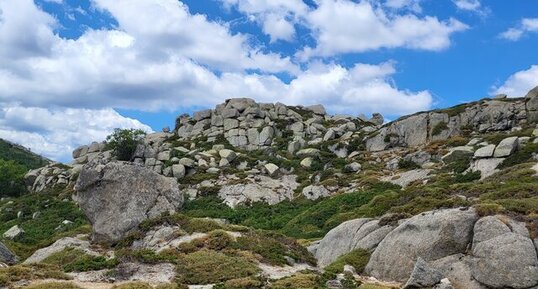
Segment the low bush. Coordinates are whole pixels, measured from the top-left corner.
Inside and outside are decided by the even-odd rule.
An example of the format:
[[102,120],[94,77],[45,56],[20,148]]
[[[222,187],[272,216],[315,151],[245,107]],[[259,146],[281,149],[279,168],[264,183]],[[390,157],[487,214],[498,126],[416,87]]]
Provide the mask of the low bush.
[[119,262],[115,259],[108,259],[102,256],[92,256],[87,254],[80,250],[72,248],[67,248],[62,251],[51,255],[44,260],[43,263],[55,265],[60,267],[66,272],[82,272],[106,269],[110,269],[116,266]]
[[71,279],[56,266],[44,264],[40,264],[38,265],[18,265],[4,268],[0,268],[0,286],[8,286],[13,283],[23,280],[37,280],[48,279],[67,280]]
[[118,160],[125,161],[131,161],[138,145],[142,142],[142,140],[146,134],[143,130],[137,129],[122,129],[116,128],[113,133],[106,138],[106,142],[108,149],[112,149],[114,154]]
[[31,285],[25,287],[22,289],[82,289],[82,288],[72,283],[68,282],[46,282],[48,283],[43,283],[39,284]]
[[303,273],[277,280],[271,283],[267,288],[270,289],[319,289],[323,288],[321,284],[321,279],[318,275],[310,273]]
[[257,266],[251,262],[243,258],[235,256],[231,256],[218,252],[204,249],[187,255],[178,262],[178,278],[180,283],[189,284],[212,284],[227,281],[233,279],[249,277],[258,274],[259,270]]
[[354,267],[359,274],[363,272],[369,260],[371,255],[367,250],[357,249],[350,252],[345,255],[341,256],[335,261],[324,269],[327,272],[337,274],[342,273],[345,265],[350,265]]
[[113,289],[153,289],[153,288],[150,284],[141,282],[132,282],[123,284],[119,285],[116,285],[111,288]]

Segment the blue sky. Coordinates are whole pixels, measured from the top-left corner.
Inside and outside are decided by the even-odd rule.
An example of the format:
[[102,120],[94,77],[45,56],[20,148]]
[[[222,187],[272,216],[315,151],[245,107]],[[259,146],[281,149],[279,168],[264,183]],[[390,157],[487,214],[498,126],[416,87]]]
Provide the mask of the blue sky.
[[172,126],[177,115],[211,107],[231,97],[248,97],[265,102],[281,102],[289,104],[324,104],[329,112],[352,114],[380,112],[390,119],[417,111],[449,106],[502,93],[514,97],[521,96],[538,84],[538,4],[533,0],[379,0],[139,0],[0,0],[0,137],[15,141],[56,160],[69,161],[70,151],[79,145],[104,138],[114,127],[134,127],[157,131],[166,126]]

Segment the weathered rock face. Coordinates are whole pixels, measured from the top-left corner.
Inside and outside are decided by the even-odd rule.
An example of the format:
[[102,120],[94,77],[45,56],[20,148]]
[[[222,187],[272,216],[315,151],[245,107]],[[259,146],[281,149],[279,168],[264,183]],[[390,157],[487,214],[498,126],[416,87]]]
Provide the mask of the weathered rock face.
[[461,135],[462,128],[470,128],[478,132],[501,131],[506,131],[527,122],[538,122],[538,97],[531,94],[525,99],[503,99],[485,100],[456,107],[445,110],[421,113],[403,118],[388,124],[379,130],[366,141],[366,146],[369,151],[381,151],[393,147],[408,147],[420,145],[435,140],[443,140],[453,136]]
[[226,185],[219,190],[218,196],[222,199],[224,203],[233,208],[240,204],[247,204],[257,202],[264,202],[268,204],[273,205],[285,200],[292,200],[294,191],[299,185],[296,181],[296,176],[292,175],[287,175],[278,180],[263,176],[257,176],[254,178],[244,180],[244,183],[240,184]]
[[373,250],[394,227],[388,225],[380,226],[379,221],[370,219],[357,219],[342,223],[331,231],[317,244],[308,248],[317,259],[319,267],[324,267],[332,263],[339,257],[356,249]]
[[374,252],[365,270],[368,274],[382,280],[390,280],[404,282],[408,279],[412,272],[417,258],[420,257],[426,261],[433,261],[451,255],[465,252],[472,239],[473,227],[478,217],[473,209],[447,209],[449,210],[432,211],[418,215],[404,222],[386,236]]
[[62,251],[67,248],[74,248],[83,252],[90,255],[96,256],[100,255],[98,253],[90,249],[90,242],[88,241],[77,238],[70,237],[66,237],[58,240],[56,242],[49,246],[38,250],[28,258],[24,262],[24,264],[36,264],[41,262],[50,256],[54,254]]
[[475,279],[481,283],[494,288],[529,288],[538,285],[538,259],[535,247],[524,224],[518,223],[505,217],[495,216],[491,216],[483,218],[477,222],[474,228],[475,237],[473,241],[473,248],[472,252],[474,257],[471,267],[472,274]]
[[0,243],[0,262],[5,263],[9,265],[12,265],[18,262],[18,257],[12,252],[1,242]]
[[77,193],[75,198],[93,226],[93,234],[94,240],[109,242],[114,242],[119,240],[146,219],[156,217],[165,212],[174,212],[183,205],[183,194],[179,191],[177,181],[160,175],[136,164],[120,162],[111,162],[104,165],[93,163],[84,166],[75,187]]

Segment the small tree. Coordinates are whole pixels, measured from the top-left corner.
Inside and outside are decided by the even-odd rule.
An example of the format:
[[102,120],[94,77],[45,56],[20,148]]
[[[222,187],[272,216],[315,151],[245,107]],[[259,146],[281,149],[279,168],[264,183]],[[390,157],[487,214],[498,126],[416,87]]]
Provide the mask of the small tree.
[[19,196],[26,191],[24,184],[24,176],[28,170],[24,166],[20,165],[13,161],[6,161],[0,158],[0,197],[6,197],[4,196],[15,197]]
[[109,148],[113,150],[114,154],[118,160],[127,161],[131,161],[138,145],[139,145],[146,134],[143,130],[137,129],[122,129],[116,128],[112,134],[107,137],[106,141]]

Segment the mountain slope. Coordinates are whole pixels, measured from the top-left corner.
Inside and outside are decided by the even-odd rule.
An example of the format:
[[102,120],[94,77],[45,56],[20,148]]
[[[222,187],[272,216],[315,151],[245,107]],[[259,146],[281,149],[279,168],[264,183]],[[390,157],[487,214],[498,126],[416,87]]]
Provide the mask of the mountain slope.
[[38,168],[46,165],[51,162],[51,161],[43,157],[32,152],[28,149],[24,147],[10,142],[6,140],[0,139],[0,159],[8,161],[12,160],[18,164],[24,166],[29,170]]

